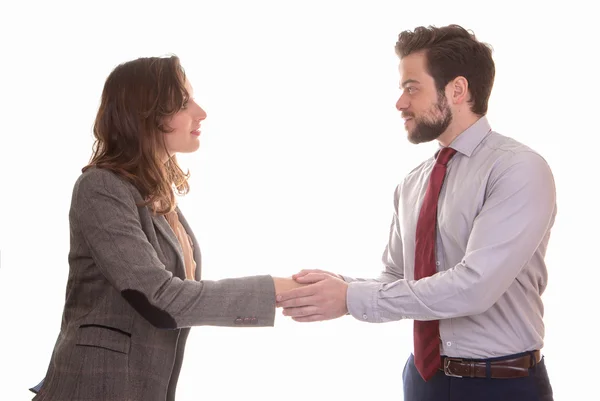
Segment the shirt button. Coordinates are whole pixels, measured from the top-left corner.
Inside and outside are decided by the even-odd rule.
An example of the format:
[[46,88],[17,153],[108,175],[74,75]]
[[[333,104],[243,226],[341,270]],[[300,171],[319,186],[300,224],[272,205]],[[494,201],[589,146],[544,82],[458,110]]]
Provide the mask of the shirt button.
[[436,265],[439,266],[440,266],[441,262],[440,264],[440,261],[436,261]]
[[363,314],[362,316],[364,320],[367,320],[368,318],[367,314]]
[[447,341],[446,344],[449,348],[450,347],[452,346],[452,342],[451,341]]

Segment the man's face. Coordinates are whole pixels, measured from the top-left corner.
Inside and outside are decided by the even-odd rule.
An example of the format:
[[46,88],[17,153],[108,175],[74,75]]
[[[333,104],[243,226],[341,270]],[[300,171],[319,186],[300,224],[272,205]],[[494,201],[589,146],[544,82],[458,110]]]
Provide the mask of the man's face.
[[404,119],[409,141],[416,144],[435,140],[446,131],[452,120],[452,112],[449,106],[445,93],[437,91],[434,80],[427,71],[426,64],[426,57],[424,53],[418,52],[409,55],[401,59],[399,67],[400,77],[400,86],[402,93],[396,104],[396,108],[401,112]]

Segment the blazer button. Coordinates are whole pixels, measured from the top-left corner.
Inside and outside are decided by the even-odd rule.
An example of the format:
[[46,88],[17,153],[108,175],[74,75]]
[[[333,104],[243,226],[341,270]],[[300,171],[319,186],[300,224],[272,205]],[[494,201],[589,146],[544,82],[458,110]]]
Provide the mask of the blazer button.
[[251,323],[252,325],[256,325],[258,323],[258,319],[256,317],[252,317],[251,319]]
[[251,322],[251,318],[247,317],[245,318],[244,319],[244,323],[245,325],[249,325]]
[[236,325],[240,325],[243,324],[243,319],[241,317],[237,317],[234,322]]

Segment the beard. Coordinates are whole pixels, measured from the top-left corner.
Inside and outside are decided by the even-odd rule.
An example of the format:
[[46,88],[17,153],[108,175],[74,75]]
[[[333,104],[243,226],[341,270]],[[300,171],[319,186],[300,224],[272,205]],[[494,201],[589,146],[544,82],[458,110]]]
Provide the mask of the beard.
[[412,117],[415,124],[415,127],[410,131],[408,131],[408,139],[411,143],[416,144],[427,142],[437,139],[449,126],[452,121],[452,114],[444,93],[438,93],[438,102],[431,106],[430,110],[423,116],[418,117],[410,113],[403,113],[403,117]]

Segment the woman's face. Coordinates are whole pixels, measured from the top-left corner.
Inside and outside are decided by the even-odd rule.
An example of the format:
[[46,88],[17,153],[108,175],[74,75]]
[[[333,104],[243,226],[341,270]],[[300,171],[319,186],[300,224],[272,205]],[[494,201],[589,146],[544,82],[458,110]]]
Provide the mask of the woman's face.
[[189,99],[182,109],[165,121],[166,126],[173,131],[165,134],[165,140],[166,146],[170,156],[179,153],[190,153],[195,151],[199,148],[200,142],[199,143],[201,121],[207,117],[206,113],[195,101],[193,95],[193,90],[188,80],[186,80],[185,86],[189,94]]

